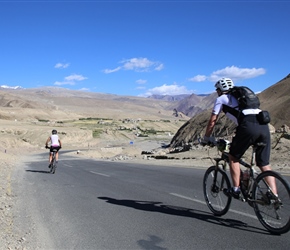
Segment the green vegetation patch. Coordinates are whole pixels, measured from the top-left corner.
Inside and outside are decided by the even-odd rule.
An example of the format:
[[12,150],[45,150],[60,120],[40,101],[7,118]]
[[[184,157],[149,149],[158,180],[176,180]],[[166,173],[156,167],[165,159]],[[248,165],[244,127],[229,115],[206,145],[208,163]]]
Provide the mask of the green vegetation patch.
[[93,138],[97,138],[101,136],[100,135],[104,132],[103,131],[102,129],[94,129],[92,132],[92,134]]
[[104,120],[108,121],[108,120],[112,121],[114,119],[108,118],[95,118],[89,117],[87,118],[79,118],[80,121],[92,121],[93,120],[97,121]]

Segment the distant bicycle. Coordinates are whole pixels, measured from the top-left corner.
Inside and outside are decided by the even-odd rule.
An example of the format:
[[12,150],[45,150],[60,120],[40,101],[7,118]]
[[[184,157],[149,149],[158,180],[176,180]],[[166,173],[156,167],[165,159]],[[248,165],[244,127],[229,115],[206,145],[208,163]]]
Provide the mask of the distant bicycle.
[[[252,207],[253,207],[257,217],[262,225],[272,234],[282,234],[287,233],[290,229],[290,186],[286,179],[283,178],[282,175],[274,171],[266,171],[259,174],[254,170],[255,162],[256,147],[263,145],[260,143],[252,146],[252,155],[250,164],[249,164],[240,159],[240,165],[244,166],[247,170],[241,171],[240,186],[242,196],[239,200],[246,202]],[[205,200],[209,209],[217,216],[225,215],[229,210],[232,199],[233,198],[222,191],[231,189],[231,183],[226,171],[227,166],[229,162],[228,150],[230,142],[220,139],[214,144],[222,154],[220,158],[214,158],[216,164],[208,168],[205,173],[203,181],[203,189]],[[276,183],[278,196],[275,195],[266,181],[267,177],[274,177]]]
[[[51,162],[49,166],[50,170],[50,173],[55,174],[56,169],[57,165],[56,158],[56,154],[59,150],[61,148],[57,147],[59,148],[54,148],[53,146],[52,151],[52,158]],[[50,150],[51,147],[45,147],[48,148]]]

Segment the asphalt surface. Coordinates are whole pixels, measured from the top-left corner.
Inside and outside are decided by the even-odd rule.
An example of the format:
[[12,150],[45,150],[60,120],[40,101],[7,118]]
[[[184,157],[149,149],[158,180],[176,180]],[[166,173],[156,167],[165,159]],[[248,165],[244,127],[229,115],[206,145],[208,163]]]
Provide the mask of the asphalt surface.
[[15,221],[15,226],[26,232],[27,249],[160,249],[289,249],[290,243],[290,233],[279,236],[269,234],[258,221],[252,208],[247,204],[234,200],[228,213],[222,217],[214,217],[205,204],[202,191],[202,180],[205,169],[196,167],[192,168],[180,167],[156,166],[118,162],[100,161],[83,159],[60,155],[60,160],[55,174],[48,174],[47,154],[37,156],[32,162],[27,161],[15,171],[13,189],[17,198]]

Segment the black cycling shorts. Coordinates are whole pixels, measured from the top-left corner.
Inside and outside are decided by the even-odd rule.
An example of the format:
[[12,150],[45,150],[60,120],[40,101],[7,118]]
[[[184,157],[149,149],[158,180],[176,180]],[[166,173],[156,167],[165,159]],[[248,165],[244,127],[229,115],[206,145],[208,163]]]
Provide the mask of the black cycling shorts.
[[50,152],[53,152],[54,149],[57,149],[58,152],[61,147],[59,146],[54,147],[56,146],[50,146]]
[[271,140],[270,133],[268,125],[261,125],[257,120],[256,115],[246,115],[242,120],[238,126],[236,130],[236,134],[233,138],[230,149],[230,154],[237,159],[241,158],[250,146],[258,142],[262,142],[266,144],[266,146],[261,146],[257,148],[256,153],[256,165],[259,167],[267,166],[270,162]]

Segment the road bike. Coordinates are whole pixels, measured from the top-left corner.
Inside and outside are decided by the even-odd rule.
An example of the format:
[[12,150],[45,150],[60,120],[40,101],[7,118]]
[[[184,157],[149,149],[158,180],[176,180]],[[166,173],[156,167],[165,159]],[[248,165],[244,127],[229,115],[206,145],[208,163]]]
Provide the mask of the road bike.
[[[49,166],[50,170],[50,173],[54,174],[56,170],[57,165],[56,158],[56,154],[59,150],[61,148],[57,148],[53,147],[52,150],[52,158],[51,162]],[[50,149],[50,147],[46,147],[49,149]]]
[[[258,146],[264,146],[264,143],[258,143],[252,146],[252,150],[251,163],[249,164],[241,159],[239,163],[247,169],[241,172],[240,184],[241,194],[239,200],[243,202],[247,202],[252,208],[253,206],[256,215],[261,224],[272,234],[282,234],[287,233],[290,229],[290,186],[287,180],[280,174],[274,171],[266,171],[259,173],[255,170],[255,160],[256,150]],[[227,168],[229,165],[229,154],[228,150],[231,142],[221,139],[215,143],[215,145],[221,153],[221,157],[214,158],[215,164],[207,169],[204,175],[203,182],[203,190],[206,203],[209,209],[217,216],[225,215],[229,210],[231,203],[233,197],[229,195],[226,191],[230,189],[231,187],[230,179],[227,173]],[[277,186],[277,195],[274,194],[267,181],[270,178],[274,178]]]

